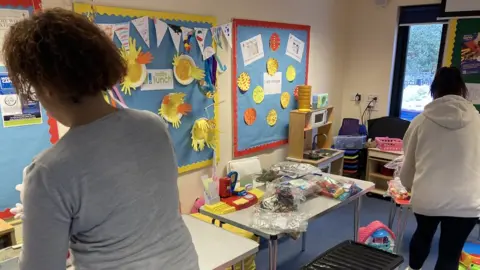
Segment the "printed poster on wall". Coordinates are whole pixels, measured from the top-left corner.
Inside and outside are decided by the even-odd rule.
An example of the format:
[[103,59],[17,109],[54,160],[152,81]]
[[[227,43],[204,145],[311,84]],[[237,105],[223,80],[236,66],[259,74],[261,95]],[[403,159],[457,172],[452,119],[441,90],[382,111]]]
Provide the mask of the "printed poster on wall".
[[474,33],[472,34],[464,34],[463,39],[461,53],[461,69],[462,73],[467,75],[470,74],[480,74],[480,33]]
[[286,54],[300,63],[302,59],[304,51],[305,44],[303,41],[291,34],[289,34],[288,42],[287,45],[286,50]]
[[[0,51],[1,51],[3,44],[5,35],[10,26],[23,19],[29,17],[29,13],[28,10],[3,9],[0,9]],[[4,66],[3,61],[3,56],[0,55],[0,65]]]
[[146,79],[144,83],[141,87],[141,91],[148,90],[169,90],[174,89],[173,74],[173,70],[171,69],[150,69],[152,70],[147,70],[147,74]]
[[23,102],[17,94],[15,94],[11,81],[7,74],[0,74],[0,109],[2,117],[3,125],[5,127],[14,127],[38,124],[42,124],[42,119],[40,103],[37,101],[27,101]]
[[276,94],[281,94],[282,90],[282,72],[277,72],[272,76],[265,72],[263,77],[264,81],[264,93],[265,95]]
[[241,50],[243,58],[244,63],[244,67],[264,57],[263,42],[260,34],[258,35],[253,37],[240,43]]

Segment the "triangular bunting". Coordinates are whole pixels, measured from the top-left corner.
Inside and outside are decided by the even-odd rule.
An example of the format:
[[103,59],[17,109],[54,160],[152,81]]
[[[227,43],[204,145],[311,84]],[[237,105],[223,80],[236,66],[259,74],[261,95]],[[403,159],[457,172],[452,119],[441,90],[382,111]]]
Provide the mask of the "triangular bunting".
[[157,43],[157,47],[159,47],[165,35],[168,28],[168,25],[164,22],[158,19],[156,19],[154,20],[155,24],[155,28]]
[[184,48],[187,53],[189,53],[191,49],[191,39],[193,35],[193,30],[190,28],[184,27],[182,26],[181,28],[183,39]]
[[97,24],[97,25],[100,29],[104,31],[104,33],[111,39],[109,40],[113,40],[114,32],[114,24]]
[[203,52],[203,58],[204,60],[208,59],[214,55],[215,53],[215,49],[214,51],[213,47],[209,46],[205,48]]
[[175,25],[168,24],[169,28],[169,31],[174,45],[176,49],[177,53],[179,53],[179,48],[182,32],[180,27]]
[[129,51],[129,41],[130,23],[128,22],[124,22],[126,23],[120,23],[115,25],[114,27],[114,31],[121,43],[123,48],[125,48],[126,51]]
[[132,22],[135,27],[144,41],[147,45],[149,48],[150,46],[149,33],[149,18],[146,16],[132,20]]
[[232,23],[230,22],[231,23],[223,24],[221,27],[223,33],[231,49],[232,45],[232,35],[231,31],[232,27]]
[[208,29],[204,28],[195,28],[195,38],[201,51],[203,56],[205,56],[204,54],[205,44],[205,40]]
[[221,27],[212,27],[211,29],[212,37],[216,44],[220,49],[224,49],[223,48],[221,40],[222,31]]

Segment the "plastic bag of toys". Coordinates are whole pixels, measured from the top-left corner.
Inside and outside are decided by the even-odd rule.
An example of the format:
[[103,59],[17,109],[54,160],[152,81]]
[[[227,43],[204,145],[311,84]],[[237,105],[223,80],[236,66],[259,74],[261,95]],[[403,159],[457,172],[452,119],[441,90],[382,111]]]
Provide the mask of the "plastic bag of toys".
[[394,179],[388,182],[388,186],[387,195],[395,199],[403,200],[407,200],[411,198],[410,197],[409,193],[406,189],[402,184],[399,175],[400,177],[400,171],[403,164],[404,155],[398,157],[390,162],[384,165],[386,168],[393,169],[394,171]]
[[395,178],[395,179],[388,182],[388,186],[387,195],[395,199],[400,200],[409,200],[410,198],[409,192],[406,189],[402,184],[399,178]]
[[280,178],[277,182],[278,184],[287,185],[289,185],[298,188],[302,194],[305,198],[308,198],[319,195],[321,189],[319,185],[318,184],[318,180],[319,182],[321,176],[315,175],[307,175],[300,178],[295,179],[291,179],[287,177]]
[[285,184],[285,179],[281,178],[267,184],[265,195],[263,200],[255,206],[254,216],[253,218],[252,227],[265,230],[270,230],[283,233],[290,233],[305,232],[308,224],[308,215],[302,211],[302,205],[306,200],[301,189],[293,185]]
[[322,172],[318,167],[308,164],[294,162],[290,162],[286,161],[287,162],[281,162],[271,166],[270,170],[274,172],[279,176],[285,176],[294,179],[300,178],[306,175],[313,174],[321,174]]
[[349,197],[358,193],[363,190],[353,181],[343,180],[338,179],[334,179],[328,176],[324,176],[321,180],[317,182],[321,189],[320,194],[324,196],[340,200],[345,200],[349,198]]

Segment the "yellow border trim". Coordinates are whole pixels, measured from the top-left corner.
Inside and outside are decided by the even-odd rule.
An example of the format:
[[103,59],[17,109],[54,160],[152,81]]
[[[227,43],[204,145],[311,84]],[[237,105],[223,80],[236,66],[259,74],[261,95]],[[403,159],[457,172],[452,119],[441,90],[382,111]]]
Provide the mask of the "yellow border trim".
[[455,43],[457,28],[458,19],[451,19],[449,23],[448,30],[449,28],[449,33],[447,39],[446,48],[446,52],[447,54],[444,63],[445,66],[449,67],[452,65],[452,61]]
[[[188,14],[174,13],[155,11],[133,9],[94,5],[96,13],[101,14],[130,17],[138,17],[147,16],[151,18],[157,18],[165,20],[172,20],[192,22],[203,23],[207,23],[215,26],[217,22],[215,17],[211,16],[205,16]],[[212,159],[186,165],[178,168],[180,174],[194,170],[212,166],[213,160]],[[73,7],[75,12],[82,14],[91,12],[92,8],[90,4],[80,3],[74,3]],[[215,123],[218,130],[219,97],[217,89],[214,98],[215,101],[214,106],[214,115]],[[218,163],[220,158],[219,151],[219,136],[216,136],[216,163]]]
[[[173,13],[156,11],[133,9],[124,8],[105,6],[99,6],[95,5],[94,8],[97,13],[102,14],[121,16],[136,17],[148,16],[152,18],[157,18],[167,20],[176,20],[194,22],[205,23],[209,23],[216,26],[216,18],[212,16],[206,16],[189,14]],[[74,11],[78,13],[86,13],[91,12],[91,5],[83,3],[74,3]]]

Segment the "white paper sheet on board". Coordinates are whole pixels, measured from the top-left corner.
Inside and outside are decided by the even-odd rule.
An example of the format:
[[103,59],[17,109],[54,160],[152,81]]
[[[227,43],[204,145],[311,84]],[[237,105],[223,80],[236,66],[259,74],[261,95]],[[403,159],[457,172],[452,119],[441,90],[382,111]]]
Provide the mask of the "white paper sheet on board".
[[240,43],[241,50],[244,62],[244,66],[246,66],[264,57],[263,43],[262,40],[260,33],[259,35],[253,37]]
[[147,70],[147,76],[145,81],[141,88],[142,91],[149,90],[169,90],[174,89],[173,74],[173,70],[171,69],[149,69],[151,70]]
[[264,93],[265,95],[276,94],[280,94],[282,91],[282,72],[278,72],[271,76],[267,73],[264,73]]
[[289,56],[299,62],[301,62],[303,56],[305,44],[304,42],[293,35],[289,33],[289,36],[286,49],[286,55]]
[[[5,35],[10,26],[23,19],[29,17],[29,14],[27,10],[2,9],[0,9],[0,51],[1,51],[3,44]],[[3,56],[0,56],[0,65],[4,66],[3,61]]]
[[468,98],[466,98],[474,104],[480,104],[480,84],[476,84],[468,83],[466,84],[468,91]]

